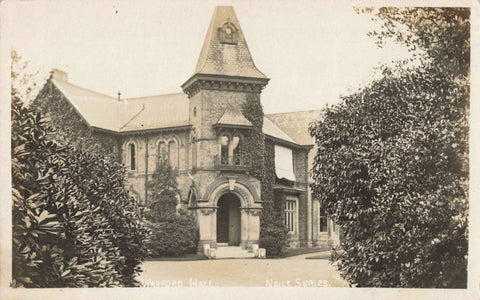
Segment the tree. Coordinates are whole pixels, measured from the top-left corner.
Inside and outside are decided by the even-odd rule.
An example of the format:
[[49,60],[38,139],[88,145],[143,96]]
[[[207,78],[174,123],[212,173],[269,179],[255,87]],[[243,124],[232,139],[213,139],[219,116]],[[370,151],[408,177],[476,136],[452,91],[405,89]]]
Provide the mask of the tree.
[[13,100],[13,98],[22,100],[27,106],[33,99],[34,94],[37,89],[37,85],[34,79],[38,74],[38,71],[34,72],[30,71],[29,62],[24,60],[15,50],[11,50],[11,78],[12,82],[11,87],[11,96]]
[[[141,224],[137,213],[138,205],[124,188],[125,171],[122,165],[98,154],[76,150],[68,144],[59,144],[52,139],[55,135],[50,123],[42,114],[32,107],[25,107],[21,89],[29,80],[17,82],[18,78],[32,78],[18,75],[12,67],[13,80],[11,109],[12,117],[11,154],[12,160],[12,263],[13,286],[38,287],[86,287],[109,286],[138,286],[135,277],[146,254],[145,246],[146,230]],[[12,61],[19,62],[18,56],[14,56]]]
[[366,9],[383,23],[383,31],[373,33],[381,44],[392,36],[412,49],[419,49],[415,63],[402,62],[392,69],[384,68],[383,76],[357,92],[343,98],[341,104],[326,109],[324,119],[312,125],[310,131],[319,149],[314,161],[312,189],[315,197],[320,198],[327,213],[339,224],[344,235],[343,250],[336,252],[333,258],[344,278],[361,286],[390,287],[466,287],[468,242],[468,129],[469,85],[469,10],[449,8],[381,8],[376,12],[371,9]]
[[176,209],[178,202],[177,197],[178,193],[177,172],[172,167],[167,159],[158,159],[157,166],[152,178],[148,183],[149,198],[151,203],[149,206],[150,210],[146,217],[152,222],[161,222],[176,215]]
[[38,112],[31,108],[25,108],[20,100],[14,99],[12,106],[12,186],[13,278],[15,286],[38,287],[83,287],[106,286],[138,286],[135,276],[145,255],[144,242],[146,238],[146,229],[142,226],[136,212],[139,206],[124,188],[125,171],[123,166],[95,154],[78,151],[67,145],[61,145],[49,139],[50,130],[47,122]]
[[181,208],[177,210],[178,198],[178,193],[177,172],[172,167],[166,157],[158,160],[157,166],[152,178],[148,183],[149,194],[151,203],[145,211],[145,218],[144,223],[151,231],[149,236],[148,247],[151,257],[170,256],[179,256],[196,251],[199,239],[199,235],[197,223],[194,217]]

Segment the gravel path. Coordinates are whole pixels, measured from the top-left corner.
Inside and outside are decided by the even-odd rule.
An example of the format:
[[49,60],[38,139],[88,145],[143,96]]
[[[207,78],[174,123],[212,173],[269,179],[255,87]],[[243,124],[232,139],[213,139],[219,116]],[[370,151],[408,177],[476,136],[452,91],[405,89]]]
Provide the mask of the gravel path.
[[[218,287],[237,286],[267,287],[290,286],[335,287],[348,287],[348,283],[342,279],[334,266],[330,265],[327,259],[303,259],[301,255],[284,259],[233,259],[186,261],[147,261],[142,266],[143,272],[139,278],[145,287],[180,286],[185,287],[208,286]],[[314,256],[320,253],[311,253],[305,256]]]

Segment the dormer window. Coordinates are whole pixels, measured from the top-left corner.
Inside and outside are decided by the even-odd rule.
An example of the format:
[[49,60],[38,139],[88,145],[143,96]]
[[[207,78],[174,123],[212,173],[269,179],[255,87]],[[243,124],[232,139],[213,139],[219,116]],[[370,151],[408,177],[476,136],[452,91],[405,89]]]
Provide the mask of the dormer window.
[[220,42],[223,44],[237,44],[238,42],[238,32],[235,26],[228,20],[223,26],[218,29]]

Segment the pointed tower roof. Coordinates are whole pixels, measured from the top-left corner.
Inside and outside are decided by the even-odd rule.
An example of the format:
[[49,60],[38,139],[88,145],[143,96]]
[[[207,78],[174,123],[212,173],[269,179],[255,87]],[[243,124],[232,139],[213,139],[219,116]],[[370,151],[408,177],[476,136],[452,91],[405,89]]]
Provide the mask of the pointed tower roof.
[[249,50],[243,33],[236,15],[232,6],[216,6],[206,36],[194,73],[182,86],[185,91],[198,80],[220,80],[238,84],[243,83],[252,83],[264,86],[268,83],[269,79],[260,71],[256,68]]
[[267,77],[256,68],[247,45],[246,41],[235,13],[232,6],[217,6],[214,11],[196,68],[195,73],[235,76],[263,78]]

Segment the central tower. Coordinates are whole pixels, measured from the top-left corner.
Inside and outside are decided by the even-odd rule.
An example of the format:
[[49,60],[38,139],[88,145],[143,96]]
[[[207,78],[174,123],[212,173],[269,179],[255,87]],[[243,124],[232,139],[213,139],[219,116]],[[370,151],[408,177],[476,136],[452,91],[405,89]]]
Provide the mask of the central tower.
[[241,246],[245,247],[258,243],[259,231],[259,216],[261,208],[260,182],[248,174],[251,164],[241,152],[244,138],[252,128],[252,123],[242,114],[243,106],[248,98],[260,102],[260,93],[270,80],[256,68],[237,17],[232,6],[220,6],[215,8],[194,73],[182,86],[183,91],[189,96],[189,116],[192,127],[192,173],[193,181],[191,194],[195,193],[195,201],[191,201],[190,207],[196,210],[199,224],[201,245],[217,246],[217,211],[219,198],[228,193],[239,198],[241,215]]

